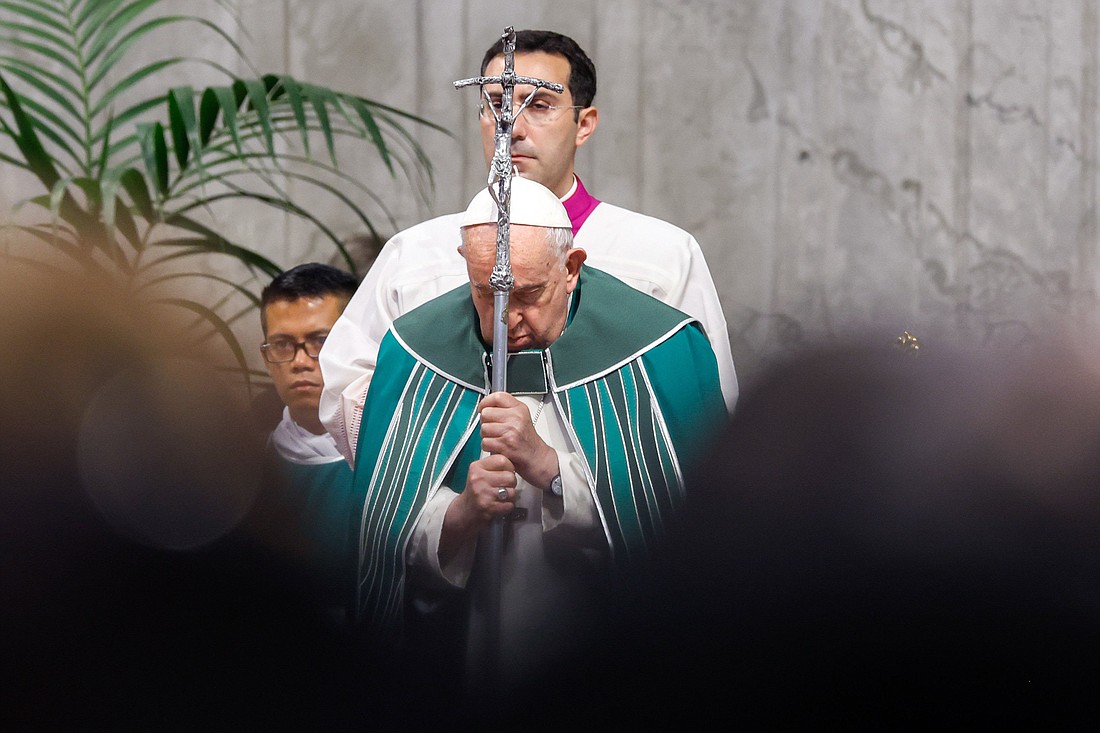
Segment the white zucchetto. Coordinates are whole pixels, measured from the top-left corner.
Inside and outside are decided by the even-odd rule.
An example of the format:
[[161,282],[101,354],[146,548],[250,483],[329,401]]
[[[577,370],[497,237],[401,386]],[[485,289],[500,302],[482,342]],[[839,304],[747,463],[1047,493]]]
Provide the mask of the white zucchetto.
[[[572,223],[565,208],[555,194],[545,187],[535,181],[514,175],[511,180],[510,224],[572,229]],[[461,227],[465,227],[482,224],[496,224],[498,219],[498,208],[488,188],[478,192],[471,201],[462,218]]]

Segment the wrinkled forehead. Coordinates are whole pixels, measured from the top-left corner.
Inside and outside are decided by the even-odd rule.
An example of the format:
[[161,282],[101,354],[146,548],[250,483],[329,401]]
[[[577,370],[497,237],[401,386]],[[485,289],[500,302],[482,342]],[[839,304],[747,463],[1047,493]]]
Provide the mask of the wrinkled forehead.
[[[509,249],[510,258],[539,259],[545,254],[554,255],[548,228],[540,226],[514,224],[510,225]],[[462,228],[462,235],[464,250],[467,260],[488,258],[495,261],[497,245],[497,226],[493,224],[478,224]]]
[[[523,225],[512,225],[511,230],[509,257],[514,275],[518,281],[521,276],[526,279],[545,280],[550,274],[560,269],[560,259],[549,236],[549,230],[543,227]],[[472,279],[487,282],[496,262],[496,240],[497,230],[495,225],[484,224],[467,227],[464,231],[464,251]]]

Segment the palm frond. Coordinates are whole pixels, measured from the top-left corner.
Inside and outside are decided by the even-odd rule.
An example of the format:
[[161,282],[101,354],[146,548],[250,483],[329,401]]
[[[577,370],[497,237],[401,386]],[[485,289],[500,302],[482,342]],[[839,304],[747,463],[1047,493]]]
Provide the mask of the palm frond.
[[[18,225],[16,229],[41,242],[48,247],[50,251],[61,254],[79,266],[82,271],[104,277],[110,272],[105,265],[94,258],[94,253],[81,243],[76,234],[61,227],[45,226],[26,226]],[[57,266],[47,263],[41,259],[29,258],[54,268]],[[8,254],[7,257],[18,257],[13,254]]]
[[168,165],[168,146],[164,138],[164,127],[159,121],[151,124],[142,124],[138,126],[138,136],[145,167],[153,182],[158,199],[162,199],[168,193],[170,173]]
[[[66,44],[59,38],[39,36],[40,40],[49,40],[52,45],[48,45],[24,39],[18,35],[11,35],[4,38],[6,46],[20,49],[57,64],[70,72],[75,76],[79,76],[81,72],[80,66],[73,59],[71,52],[75,50]],[[10,31],[20,31],[20,27],[11,27],[11,24],[4,24],[0,27],[6,27]]]
[[135,27],[128,27],[128,24],[161,0],[138,0],[102,25],[96,26],[81,39],[83,45],[87,44],[88,52],[86,62],[92,70],[88,83],[94,87],[122,60],[129,49],[154,31],[170,26],[185,24],[196,24],[217,36],[231,48],[236,56],[243,57],[243,51],[232,35],[216,24],[204,18],[195,16],[160,16]]
[[[247,158],[264,159],[263,155],[253,155],[243,158],[235,156],[207,162],[207,167],[223,184],[236,176],[250,174],[272,179],[270,185],[278,191],[277,185],[272,178],[276,175],[303,183],[339,200],[374,237],[382,237],[372,219],[356,201],[345,192],[345,188],[352,188],[374,203],[385,217],[390,228],[396,227],[396,220],[383,201],[376,193],[356,179],[338,169],[325,166],[310,158],[284,155],[285,161],[320,169],[321,173],[334,178],[337,182],[330,182],[318,176],[283,168],[268,168],[258,165],[222,171],[221,164],[233,165],[243,163]],[[196,178],[191,184],[175,188],[175,197],[182,197],[205,186],[206,182]],[[200,195],[199,200],[201,205],[208,203]],[[246,198],[247,191],[237,189]]]
[[354,271],[354,262],[345,249],[338,235],[319,217],[284,197],[263,194],[253,191],[234,190],[224,193],[211,195],[183,207],[178,214],[173,214],[165,219],[166,223],[173,223],[175,217],[198,208],[205,208],[222,200],[241,199],[247,199],[295,216],[309,222],[328,238],[333,245],[343,256],[349,267]]
[[35,174],[47,189],[51,188],[61,177],[55,166],[52,158],[41,144],[34,125],[24,111],[21,101],[0,73],[0,90],[3,94],[7,106],[13,117],[15,128],[10,127],[6,120],[0,119],[0,127],[15,143],[31,171]]
[[[431,121],[387,105],[281,74],[255,73],[235,37],[248,29],[225,29],[198,11],[186,14],[165,13],[163,0],[0,0],[0,164],[31,172],[40,187],[15,205],[21,220],[34,210],[45,220],[20,225],[34,247],[46,247],[82,269],[121,276],[136,284],[151,282],[148,292],[194,277],[210,278],[226,295],[210,304],[182,298],[159,301],[184,308],[233,348],[238,367],[248,375],[246,360],[233,336],[232,324],[256,307],[255,282],[278,274],[282,268],[247,243],[233,241],[206,215],[221,212],[229,202],[248,201],[295,216],[323,235],[354,273],[355,265],[330,220],[315,213],[308,202],[321,195],[337,202],[376,237],[378,216],[397,226],[383,198],[340,164],[340,153],[348,142],[365,143],[391,177],[405,179],[425,201],[434,183],[432,166],[412,129],[449,133]],[[159,34],[185,29],[214,39],[248,70],[242,75],[209,58],[165,53],[134,62],[136,48],[149,48]],[[217,74],[219,84],[181,86],[150,96],[139,92],[165,72],[183,66]],[[187,258],[229,257],[253,273],[244,283],[206,273],[206,262],[188,272],[177,272]],[[221,311],[235,309],[242,295],[249,306],[226,319]],[[236,6],[227,0],[205,0],[232,13]],[[248,215],[235,206],[229,218]]]
[[159,247],[188,246],[199,252],[232,256],[250,269],[262,272],[269,277],[273,277],[281,272],[281,268],[259,253],[229,240],[200,222],[183,214],[173,214],[165,218],[164,224],[200,235],[200,237],[181,240],[171,238],[159,239],[151,244]]
[[[184,169],[192,160],[199,166],[202,149],[202,145],[199,134],[197,117],[194,104],[195,95],[191,87],[178,87],[170,90],[167,101],[170,133],[171,133],[176,160],[179,167]],[[193,150],[195,154],[193,160],[191,155]]]
[[[260,298],[255,293],[244,286],[230,279],[209,273],[181,272],[173,272],[154,277],[142,285],[142,289],[155,288],[173,280],[184,280],[198,277],[216,281],[227,286],[248,300],[253,308],[258,308],[261,303]],[[225,319],[228,324],[234,319]]]
[[45,25],[56,24],[61,24],[66,18],[64,11],[54,2],[47,0],[5,0],[0,3],[0,9],[11,11],[20,16],[32,19]]
[[138,214],[148,222],[155,223],[159,217],[155,209],[145,177],[141,172],[134,168],[124,168],[118,176],[121,185],[128,195]]
[[222,338],[231,351],[236,360],[240,373],[247,376],[248,372],[248,363],[240,343],[232,329],[219,315],[209,308],[192,300],[181,298],[158,298],[153,302],[168,305],[172,305],[195,313],[212,326]]

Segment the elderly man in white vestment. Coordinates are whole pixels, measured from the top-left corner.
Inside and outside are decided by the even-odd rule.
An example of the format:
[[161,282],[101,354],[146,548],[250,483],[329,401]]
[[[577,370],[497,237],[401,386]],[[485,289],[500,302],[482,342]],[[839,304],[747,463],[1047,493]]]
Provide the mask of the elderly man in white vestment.
[[[590,195],[574,172],[575,151],[596,131],[599,115],[593,101],[597,86],[594,63],[572,39],[555,32],[526,30],[516,32],[515,73],[559,83],[566,87],[561,95],[543,88],[513,126],[512,161],[521,176],[540,182],[560,198],[569,216],[576,244],[587,252],[588,263],[699,320],[714,350],[727,409],[733,410],[738,390],[725,319],[710,272],[698,243],[690,234],[671,224],[600,201]],[[344,455],[353,463],[365,395],[375,370],[380,342],[394,318],[466,282],[466,266],[458,251],[461,213],[438,217],[396,234],[385,246],[330,335],[320,359],[325,385],[320,404],[321,419]],[[486,164],[492,160],[495,126],[493,113],[483,109],[479,119]],[[504,64],[500,40],[486,52],[481,70],[488,75],[500,74]],[[500,85],[485,88],[495,105],[502,95]],[[518,84],[514,98],[522,101],[532,88]]]

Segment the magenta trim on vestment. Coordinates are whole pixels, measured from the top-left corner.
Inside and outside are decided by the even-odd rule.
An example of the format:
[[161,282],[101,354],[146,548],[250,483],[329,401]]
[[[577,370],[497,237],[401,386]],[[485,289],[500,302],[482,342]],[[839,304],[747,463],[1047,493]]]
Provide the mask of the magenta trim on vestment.
[[562,202],[572,223],[572,231],[575,236],[587,218],[601,202],[589,194],[578,177],[576,177],[576,189],[570,197]]

